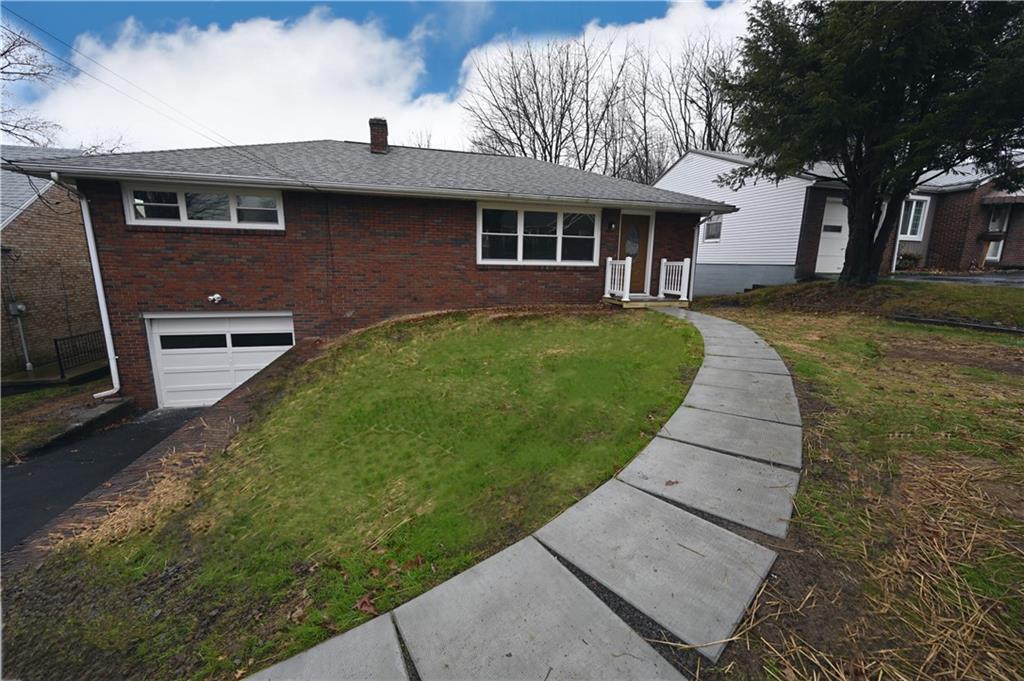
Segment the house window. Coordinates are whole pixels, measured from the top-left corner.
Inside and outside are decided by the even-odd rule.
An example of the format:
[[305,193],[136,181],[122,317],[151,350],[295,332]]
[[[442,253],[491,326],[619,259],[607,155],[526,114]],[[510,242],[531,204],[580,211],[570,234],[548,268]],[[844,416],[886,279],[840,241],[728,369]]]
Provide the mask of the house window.
[[482,264],[554,264],[597,265],[598,221],[597,213],[540,208],[486,207],[481,206],[478,215],[478,262]]
[[923,199],[909,199],[904,201],[901,216],[900,223],[899,236],[901,240],[921,241],[922,240],[924,217],[927,201]]
[[248,189],[241,191],[210,187],[124,186],[124,197],[127,222],[134,225],[183,226],[264,229],[277,230],[284,229],[283,204],[280,192]]
[[[1002,234],[1007,231],[1009,221],[1011,206],[1006,204],[998,205],[992,205],[988,229],[988,233]],[[1001,258],[1004,242],[1003,237],[989,242],[986,252],[985,259],[990,262],[998,262]]]
[[722,228],[722,215],[713,214],[705,220],[704,240],[706,242],[716,242],[720,240]]
[[1006,204],[997,204],[992,206],[988,228],[988,232],[1005,233],[1008,225],[1011,205]]
[[151,191],[132,191],[132,200],[133,214],[137,219],[144,220],[157,219],[180,220],[180,212],[177,195],[173,192]]
[[518,212],[513,210],[502,210],[484,209],[482,219],[482,248],[481,257],[486,260],[518,260]]

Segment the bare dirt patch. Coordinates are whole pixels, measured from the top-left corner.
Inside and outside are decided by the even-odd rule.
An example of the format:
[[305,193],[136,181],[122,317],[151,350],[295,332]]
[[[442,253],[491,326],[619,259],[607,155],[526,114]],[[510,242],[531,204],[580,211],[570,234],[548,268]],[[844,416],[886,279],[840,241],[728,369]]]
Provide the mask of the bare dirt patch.
[[952,364],[979,368],[1024,377],[1024,348],[1016,348],[1004,346],[980,345],[971,345],[948,341],[938,344],[929,339],[916,339],[901,337],[898,343],[888,343],[884,354],[889,358]]

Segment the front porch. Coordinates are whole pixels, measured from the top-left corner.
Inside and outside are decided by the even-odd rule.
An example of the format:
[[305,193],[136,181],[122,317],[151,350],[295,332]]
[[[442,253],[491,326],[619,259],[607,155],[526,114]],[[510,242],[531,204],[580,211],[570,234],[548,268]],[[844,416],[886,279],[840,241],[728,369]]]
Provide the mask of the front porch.
[[690,304],[689,301],[673,298],[669,298],[661,299],[654,296],[643,294],[635,294],[630,296],[629,301],[618,298],[609,296],[602,298],[603,303],[627,309],[642,308],[679,308],[688,309]]
[[[652,295],[646,291],[637,291],[633,258],[628,256],[624,259],[616,260],[609,257],[606,261],[604,303],[626,308],[654,308],[663,307],[688,308],[690,299],[691,265],[690,257],[680,261],[670,261],[664,258],[658,263],[657,294]],[[646,275],[642,281],[648,281]]]

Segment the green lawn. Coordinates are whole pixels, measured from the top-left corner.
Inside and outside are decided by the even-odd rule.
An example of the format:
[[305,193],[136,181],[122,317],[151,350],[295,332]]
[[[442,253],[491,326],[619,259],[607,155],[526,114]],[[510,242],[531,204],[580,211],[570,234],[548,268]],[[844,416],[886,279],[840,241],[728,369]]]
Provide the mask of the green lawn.
[[110,386],[110,379],[106,378],[75,386],[57,386],[4,397],[0,400],[0,449],[3,465],[17,460],[19,455],[43,443],[66,427],[70,417],[77,409],[94,405],[91,395]]
[[616,312],[575,315],[454,315],[379,328],[345,340],[292,376],[279,399],[196,479],[160,489],[156,508],[66,546],[38,570],[4,577],[4,671],[18,677],[232,678],[293,654],[411,598],[531,532],[612,475],[642,448],[681,401],[701,360],[701,340],[694,328],[662,314]]
[[[749,325],[780,351],[796,378],[805,424],[805,465],[790,536],[773,571],[781,577],[771,581],[754,616],[759,623],[745,634],[751,654],[744,660],[744,644],[731,646],[719,667],[721,678],[824,679],[1019,679],[1024,665],[1024,459],[1024,341],[1021,337],[888,321],[861,315],[783,312],[764,306],[712,308],[706,311]],[[1007,302],[1018,312],[1024,309],[1024,290]]]
[[776,310],[858,311],[886,316],[897,314],[970,320],[1024,328],[1024,306],[1022,289],[1000,286],[978,286],[969,284],[883,280],[875,286],[864,288],[846,288],[829,281],[766,287],[734,296],[707,297],[698,301],[698,307],[706,308],[724,305],[746,307],[769,307]]

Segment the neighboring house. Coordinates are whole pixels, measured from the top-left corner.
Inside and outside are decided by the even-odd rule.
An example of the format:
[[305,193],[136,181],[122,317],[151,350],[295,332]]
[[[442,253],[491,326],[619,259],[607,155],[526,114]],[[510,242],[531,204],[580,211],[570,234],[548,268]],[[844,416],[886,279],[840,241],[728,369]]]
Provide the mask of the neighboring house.
[[529,159],[388,145],[386,121],[372,119],[370,144],[329,140],[292,143],[119,154],[21,163],[23,169],[43,178],[58,172],[61,182],[75,182],[88,201],[86,228],[94,232],[118,371],[114,371],[115,384],[144,407],[202,405],[216,401],[305,336],[335,335],[395,316],[434,310],[559,303],[597,303],[606,291],[606,262],[633,256],[630,292],[652,295],[658,291],[661,258],[680,261],[690,257],[700,216],[732,210],[729,205]]
[[[809,173],[787,177],[777,183],[766,180],[748,183],[736,192],[715,182],[719,176],[752,163],[739,154],[693,150],[684,155],[654,186],[664,189],[697,194],[738,206],[736,214],[711,217],[700,231],[694,278],[694,295],[732,294],[758,285],[784,284],[820,276],[834,276],[842,271],[849,232],[845,202],[847,191],[826,163]],[[929,180],[912,194],[900,209],[899,226],[883,258],[884,271],[894,271],[898,265],[909,267],[963,270],[985,267],[1024,267],[1024,194],[1005,194],[994,190],[992,178],[965,167]]]
[[[99,332],[101,325],[94,283],[78,199],[66,189],[47,179],[34,178],[5,169],[0,176],[0,193],[2,197],[2,222],[0,226],[0,244],[2,248],[2,291],[4,301],[2,343],[2,371],[5,376],[25,370],[29,365],[39,373],[53,373],[51,365],[56,361],[54,339]],[[61,158],[81,154],[79,150],[4,145],[1,150],[4,161],[22,158]]]

